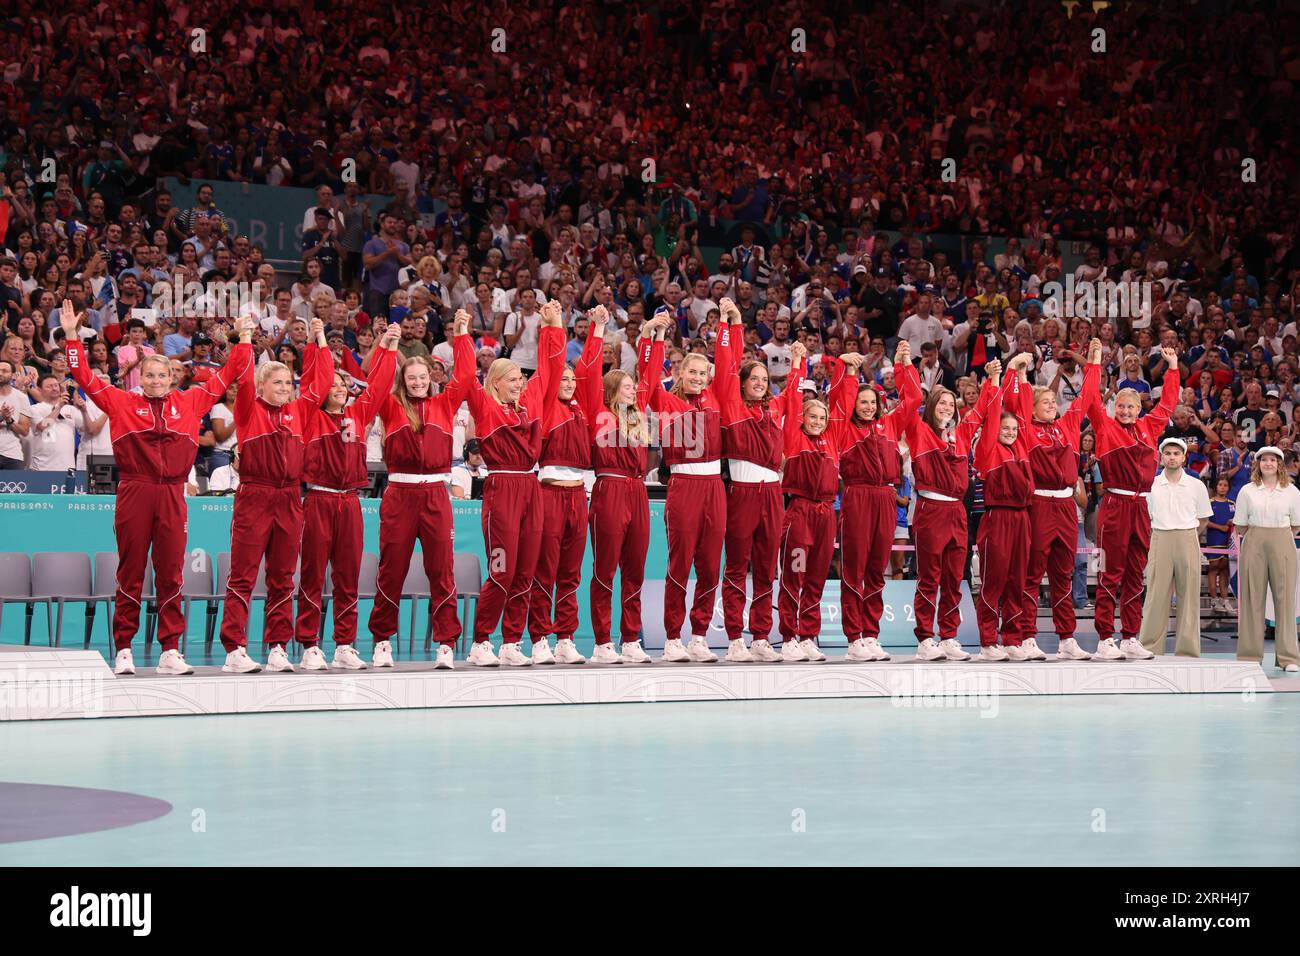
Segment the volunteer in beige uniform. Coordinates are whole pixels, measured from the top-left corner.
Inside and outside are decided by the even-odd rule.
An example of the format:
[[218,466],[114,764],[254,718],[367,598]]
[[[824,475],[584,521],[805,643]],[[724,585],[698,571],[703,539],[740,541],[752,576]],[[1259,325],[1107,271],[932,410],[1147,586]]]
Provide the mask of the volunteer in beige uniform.
[[1186,444],[1179,438],[1166,438],[1160,444],[1161,472],[1153,480],[1147,503],[1152,523],[1152,535],[1148,562],[1146,592],[1140,635],[1141,645],[1151,654],[1163,654],[1168,620],[1171,589],[1178,595],[1175,655],[1200,657],[1199,595],[1200,591],[1200,562],[1199,535],[1212,513],[1207,487],[1198,478],[1184,471]]
[[1264,654],[1265,609],[1266,594],[1271,588],[1275,609],[1275,649],[1277,666],[1288,672],[1300,672],[1300,652],[1298,648],[1295,609],[1297,562],[1295,535],[1300,529],[1300,493],[1282,466],[1283,456],[1279,448],[1267,445],[1256,453],[1249,482],[1238,493],[1234,522],[1239,536],[1239,627],[1237,656],[1239,660],[1261,662]]

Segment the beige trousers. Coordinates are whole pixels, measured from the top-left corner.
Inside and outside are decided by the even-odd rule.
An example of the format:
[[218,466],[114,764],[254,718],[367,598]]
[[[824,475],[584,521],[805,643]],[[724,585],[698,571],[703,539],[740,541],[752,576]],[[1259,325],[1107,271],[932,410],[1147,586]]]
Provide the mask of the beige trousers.
[[1198,531],[1189,529],[1170,531],[1153,530],[1147,567],[1147,581],[1140,636],[1141,643],[1149,651],[1158,655],[1163,655],[1169,615],[1171,590],[1178,595],[1175,655],[1179,656],[1200,657],[1200,579],[1201,571]]
[[1300,650],[1298,646],[1295,607],[1297,556],[1295,541],[1290,528],[1251,527],[1241,541],[1238,569],[1239,597],[1238,660],[1261,662],[1263,658],[1264,648],[1266,591],[1272,590],[1275,613],[1275,650],[1278,664],[1300,663]]

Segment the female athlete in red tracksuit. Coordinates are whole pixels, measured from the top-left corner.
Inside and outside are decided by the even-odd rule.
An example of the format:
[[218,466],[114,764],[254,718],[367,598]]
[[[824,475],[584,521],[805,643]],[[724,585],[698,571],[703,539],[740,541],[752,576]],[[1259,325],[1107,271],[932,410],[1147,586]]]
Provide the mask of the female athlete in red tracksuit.
[[[519,366],[507,359],[496,359],[487,372],[485,384],[471,378],[467,395],[487,473],[481,515],[489,575],[483,582],[475,616],[474,645],[468,662],[478,666],[496,666],[503,661],[510,666],[528,666],[535,662],[519,649],[530,608],[529,596],[541,541],[542,506],[539,480],[533,469],[538,463],[542,442],[541,415],[556,399],[566,343],[558,301],[544,305],[538,347],[538,369],[526,386]],[[454,338],[455,366],[474,367],[475,355],[471,334],[464,330]],[[500,660],[493,652],[489,638],[500,621],[503,635]],[[555,663],[544,636],[540,642],[546,649],[538,658],[542,663]]]
[[173,390],[170,366],[163,360],[145,362],[142,368],[142,395],[113,388],[92,373],[77,333],[77,314],[70,300],[64,300],[61,323],[64,330],[69,370],[74,380],[109,417],[114,455],[120,476],[116,495],[115,528],[119,557],[113,626],[116,674],[135,674],[131,644],[138,627],[141,595],[146,565],[152,552],[161,654],[158,666],[159,675],[193,674],[178,648],[185,625],[181,599],[187,523],[184,483],[197,455],[200,420],[251,363],[252,319],[239,320],[240,343],[231,352],[226,365],[206,381],[182,392]]
[[[723,454],[729,459],[730,484],[727,494],[726,552],[722,590],[724,618],[729,644],[725,660],[738,662],[781,660],[768,639],[772,626],[772,592],[776,575],[784,515],[780,475],[784,453],[783,422],[787,414],[802,415],[802,393],[799,387],[804,368],[802,345],[795,344],[801,351],[795,356],[787,383],[779,396],[771,396],[767,368],[759,361],[747,361],[738,369],[734,360],[719,369],[719,385],[715,392],[721,404]],[[722,320],[730,322],[731,342],[743,342],[744,329],[740,311],[730,299],[721,300]],[[752,595],[749,613],[749,629],[753,639],[753,649],[747,648],[742,637],[747,572],[752,576]]]
[[[339,371],[323,407],[303,406],[304,431],[307,444],[304,478],[307,484],[296,629],[297,640],[305,647],[302,664],[305,670],[326,670],[328,666],[318,645],[323,585],[327,564],[333,575],[335,668],[357,670],[366,666],[354,650],[357,624],[357,593],[363,547],[363,519],[357,490],[368,485],[365,436],[380,406],[389,397],[395,373],[400,326],[393,324],[380,341],[364,392],[350,405],[346,405],[350,376]],[[391,644],[380,641],[374,651],[375,667],[392,666]]]
[[857,661],[882,661],[891,659],[878,642],[885,576],[889,564],[897,518],[897,489],[902,480],[902,462],[898,444],[908,422],[916,419],[923,397],[918,370],[912,365],[908,342],[902,339],[895,359],[894,378],[902,402],[883,417],[879,413],[881,399],[873,386],[860,383],[855,372],[862,358],[846,356],[853,374],[845,374],[830,395],[832,425],[841,449],[840,469],[844,487],[841,503],[841,597],[844,633],[849,642],[847,659]]
[[[1032,537],[1025,581],[1025,612],[1022,619],[1023,648],[1037,660],[1040,653],[1036,645],[1038,597],[1044,572],[1048,575],[1053,624],[1059,640],[1058,660],[1087,660],[1092,656],[1080,648],[1075,638],[1076,616],[1072,598],[1072,579],[1078,542],[1078,512],[1074,497],[1078,479],[1081,427],[1089,405],[1085,398],[1078,398],[1064,415],[1057,419],[1056,394],[1048,388],[1034,389],[1033,416],[1028,422],[1021,420],[1021,429],[1031,431],[1036,439],[1029,450],[1034,489],[1028,513]],[[1084,366],[1083,396],[1100,393],[1100,364],[1089,363]]]
[[[596,641],[592,663],[648,663],[652,661],[640,644],[641,618],[641,591],[649,540],[649,505],[645,482],[649,436],[646,414],[650,388],[661,388],[653,376],[639,382],[617,368],[601,377],[601,358],[608,315],[601,305],[588,314],[592,324],[577,369],[578,395],[590,433],[592,465],[596,474],[590,505],[590,523],[593,553],[593,574],[590,586],[591,618]],[[621,653],[614,648],[611,636],[614,572],[621,576],[620,628]],[[651,336],[662,320],[653,319],[643,327],[642,335]]]
[[[722,438],[720,388],[729,380],[728,366],[734,359],[730,343],[731,326],[725,322],[719,326],[713,383],[708,382],[708,360],[698,353],[687,355],[680,366],[680,381],[672,393],[660,387],[648,388],[649,406],[658,416],[663,461],[671,468],[665,508],[665,522],[669,552],[663,611],[666,639],[662,660],[669,662],[716,662],[719,658],[708,648],[707,633],[713,615],[726,522],[726,498],[721,476]],[[664,354],[663,327],[658,327],[656,338],[639,340],[638,375],[639,381],[658,380]],[[679,637],[685,617],[686,582],[693,562],[696,576],[694,600],[690,615],[691,641],[686,647]]]
[[[948,433],[956,412],[956,397],[951,391],[936,385],[928,395],[923,416],[906,420],[905,434],[912,460],[913,480],[918,496],[914,525],[918,575],[914,607],[919,660],[970,660],[956,639],[959,622],[960,587],[968,544],[967,514],[963,499],[969,483],[969,456],[972,439],[980,427],[995,387],[986,380],[974,408]],[[990,375],[1000,374],[1000,363],[995,361],[986,366]],[[933,639],[937,610],[938,643]]]
[[1031,357],[1027,352],[1012,361],[1005,387],[995,392],[986,411],[986,424],[974,449],[975,468],[983,483],[985,512],[978,528],[976,545],[980,556],[981,588],[975,603],[981,650],[978,661],[1007,661],[1046,660],[1035,644],[1024,649],[1022,615],[1027,612],[1023,582],[1032,537],[1029,510],[1034,488],[1029,456],[1038,439],[1035,433],[1022,425],[1032,414],[1032,388],[1017,375],[1017,364]]
[[334,366],[325,339],[322,321],[312,320],[314,343],[306,347],[299,399],[293,399],[292,371],[278,362],[269,363],[254,374],[251,362],[243,370],[234,410],[240,456],[240,484],[235,496],[231,529],[231,563],[220,637],[229,657],[223,670],[241,673],[259,672],[262,666],[247,656],[247,625],[252,591],[264,557],[266,592],[264,641],[271,645],[266,668],[272,671],[293,671],[284,646],[293,638],[293,581],[303,529],[301,490],[305,452],[305,423],[314,408],[318,408],[330,388]]
[[[474,363],[454,362],[453,376],[441,393],[431,396],[431,363],[422,355],[403,361],[394,392],[381,402],[378,413],[384,427],[384,458],[388,468],[387,481],[380,507],[379,556],[376,596],[368,625],[377,648],[395,635],[401,595],[417,538],[422,548],[422,559],[431,595],[431,609],[438,648],[435,669],[454,668],[454,648],[462,629],[457,616],[453,545],[454,531],[449,491],[454,418],[468,391],[468,382],[474,375]],[[469,313],[457,312],[457,328],[468,328]]]
[[[585,664],[572,639],[578,627],[578,592],[588,523],[588,507],[584,476],[591,467],[591,438],[574,371],[565,367],[561,351],[558,370],[547,374],[558,375],[555,397],[540,408],[542,435],[539,471],[541,509],[540,542],[529,598],[528,629],[533,642],[532,657],[536,664]],[[563,330],[548,330],[547,340],[553,349],[565,347]],[[552,653],[546,636],[554,632],[557,637],[556,650]]]
[[[1146,500],[1158,463],[1157,444],[1177,402],[1179,391],[1178,355],[1168,348],[1161,350],[1167,364],[1160,401],[1145,417],[1138,418],[1142,404],[1136,391],[1124,389],[1116,395],[1114,419],[1106,414],[1098,389],[1086,393],[1087,415],[1095,430],[1098,460],[1105,492],[1097,516],[1098,543],[1103,561],[1099,575],[1094,623],[1100,640],[1094,660],[1148,659],[1155,656],[1136,639],[1140,630],[1145,571],[1151,536],[1151,523]],[[1113,637],[1116,599],[1120,604],[1122,642],[1117,647]],[[1090,364],[1099,360],[1100,344],[1091,349]]]
[[[781,660],[789,662],[826,660],[815,642],[821,625],[820,602],[834,551],[836,523],[834,504],[839,484],[839,457],[835,434],[829,432],[829,409],[820,399],[805,402],[801,410],[788,410],[783,422],[785,462],[781,489],[792,498],[786,509],[782,532],[780,593],[778,599],[779,629],[782,636]],[[844,375],[844,365],[836,359],[836,376]]]

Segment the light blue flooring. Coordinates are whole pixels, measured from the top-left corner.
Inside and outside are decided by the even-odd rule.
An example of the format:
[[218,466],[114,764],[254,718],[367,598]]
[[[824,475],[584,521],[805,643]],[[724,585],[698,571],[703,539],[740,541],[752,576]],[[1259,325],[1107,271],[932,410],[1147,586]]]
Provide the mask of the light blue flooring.
[[79,836],[0,844],[0,864],[364,865],[389,864],[950,864],[1219,865],[1292,864],[1299,835],[1300,762],[1293,732],[1300,719],[1300,695],[1002,698],[992,718],[976,707],[898,707],[886,699],[546,707],[0,724],[0,780],[130,791],[170,801],[174,811],[147,823]]

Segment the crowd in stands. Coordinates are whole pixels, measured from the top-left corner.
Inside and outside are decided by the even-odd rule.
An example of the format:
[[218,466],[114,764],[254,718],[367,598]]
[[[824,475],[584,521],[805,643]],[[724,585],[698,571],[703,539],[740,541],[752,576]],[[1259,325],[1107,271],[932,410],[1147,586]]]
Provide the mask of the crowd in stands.
[[[526,371],[535,368],[540,305],[558,298],[576,359],[586,335],[585,312],[599,302],[612,314],[604,365],[633,371],[640,324],[664,307],[678,320],[665,380],[687,352],[712,353],[723,295],[742,308],[747,353],[766,362],[776,389],[789,373],[793,341],[811,356],[806,389],[828,388],[821,356],[858,352],[885,400],[896,400],[889,359],[900,336],[911,343],[925,388],[941,383],[969,400],[984,361],[1032,352],[1034,382],[1056,390],[1062,412],[1078,397],[1086,341],[1101,336],[1106,397],[1127,386],[1159,401],[1165,344],[1177,349],[1183,387],[1168,432],[1188,440],[1189,467],[1231,500],[1248,477],[1252,450],[1278,445],[1297,473],[1295,406],[1300,397],[1297,299],[1297,13],[1246,4],[1207,26],[1193,6],[1116,3],[1099,15],[1053,2],[873,7],[835,2],[745,4],[667,0],[650,13],[596,0],[398,8],[368,0],[318,0],[305,6],[141,2],[125,8],[74,0],[49,10],[21,0],[7,17],[0,127],[0,304],[6,336],[0,352],[0,466],[67,470],[110,448],[104,415],[70,384],[54,309],[66,295],[77,305],[95,374],[132,389],[144,354],[165,353],[182,388],[224,362],[234,316],[212,306],[219,283],[242,283],[259,298],[258,358],[300,366],[310,316],[324,318],[338,365],[363,381],[380,319],[401,323],[403,356],[431,355],[439,384],[451,369],[450,318],[461,307],[471,312],[481,370],[506,351]],[[298,270],[285,276],[213,201],[212,182],[308,187]],[[1051,283],[1109,280],[1144,292],[1140,307],[1065,315]],[[229,466],[236,442],[229,395],[204,424],[199,471]],[[468,495],[476,471],[472,430],[457,435],[458,494]],[[206,291],[182,310],[158,302],[158,285],[190,282]],[[1085,435],[1080,500],[1085,514],[1097,500],[1098,473]],[[175,206],[163,178],[200,183],[194,206]],[[393,197],[374,212],[364,194]]]

